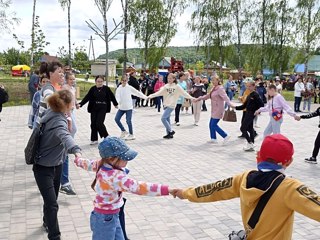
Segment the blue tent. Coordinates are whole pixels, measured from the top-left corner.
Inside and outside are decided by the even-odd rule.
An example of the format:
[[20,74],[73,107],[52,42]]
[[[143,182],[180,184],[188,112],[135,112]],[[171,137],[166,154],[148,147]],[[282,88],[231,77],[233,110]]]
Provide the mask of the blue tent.
[[305,64],[295,64],[294,68],[294,72],[297,73],[304,73],[305,68]]

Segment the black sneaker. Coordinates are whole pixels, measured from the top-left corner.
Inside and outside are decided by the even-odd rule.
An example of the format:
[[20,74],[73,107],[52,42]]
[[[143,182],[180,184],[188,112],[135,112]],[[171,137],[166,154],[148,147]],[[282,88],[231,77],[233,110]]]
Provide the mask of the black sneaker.
[[313,157],[309,157],[311,158],[305,158],[305,162],[307,162],[313,164],[317,164],[317,159]]
[[172,131],[169,133],[172,137],[175,133],[175,131]]
[[48,234],[48,227],[44,221],[42,227]]
[[172,139],[173,138],[173,134],[172,136],[170,133],[162,137],[165,139]]
[[241,135],[237,137],[240,138],[242,139],[245,138],[243,135]]
[[76,194],[72,188],[72,186],[70,185],[66,185],[68,186],[61,186],[60,191],[62,193],[69,195],[76,195]]

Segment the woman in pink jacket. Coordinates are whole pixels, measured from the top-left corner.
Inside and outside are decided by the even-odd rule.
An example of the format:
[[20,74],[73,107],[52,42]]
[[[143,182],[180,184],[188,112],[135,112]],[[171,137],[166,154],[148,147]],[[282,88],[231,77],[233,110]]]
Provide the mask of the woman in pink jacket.
[[230,136],[221,129],[218,125],[219,122],[221,118],[223,118],[224,113],[225,109],[224,107],[224,103],[225,101],[228,106],[234,107],[227,95],[223,87],[219,78],[220,77],[212,77],[212,81],[213,87],[211,91],[206,95],[200,97],[195,100],[195,101],[199,101],[206,100],[210,98],[211,100],[211,117],[209,125],[211,141],[210,139],[209,143],[217,144],[217,138],[216,133],[217,133],[222,137],[224,138],[223,144],[225,144],[230,138]]
[[[154,92],[158,92],[160,89],[160,88],[164,86],[165,84],[163,81],[163,76],[161,75],[159,75],[159,77],[155,84],[154,88]],[[156,99],[156,108],[158,108],[158,112],[160,112],[161,107],[161,103],[163,100],[163,96],[158,96]]]

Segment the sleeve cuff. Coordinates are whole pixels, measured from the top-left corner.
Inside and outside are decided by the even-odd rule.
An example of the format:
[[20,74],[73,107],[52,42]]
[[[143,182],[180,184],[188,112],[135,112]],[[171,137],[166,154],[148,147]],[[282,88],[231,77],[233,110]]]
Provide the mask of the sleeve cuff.
[[161,195],[169,195],[169,186],[165,185],[162,185],[161,188]]

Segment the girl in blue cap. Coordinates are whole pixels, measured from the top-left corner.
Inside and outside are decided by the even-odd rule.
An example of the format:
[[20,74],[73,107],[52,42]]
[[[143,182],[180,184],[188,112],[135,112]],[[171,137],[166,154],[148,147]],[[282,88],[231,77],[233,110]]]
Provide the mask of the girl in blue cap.
[[119,212],[124,203],[122,195],[122,192],[129,192],[140,195],[159,196],[169,195],[169,186],[138,181],[128,177],[128,170],[125,168],[128,162],[134,159],[138,153],[128,147],[124,141],[116,137],[107,137],[98,146],[99,152],[102,159],[98,160],[90,160],[83,158],[76,158],[75,163],[77,166],[89,171],[96,171],[96,177],[91,186],[96,191],[96,197],[94,201],[94,209],[91,214],[90,221],[91,229],[93,233],[92,238],[94,240],[108,239],[123,240],[125,239],[119,221]]

